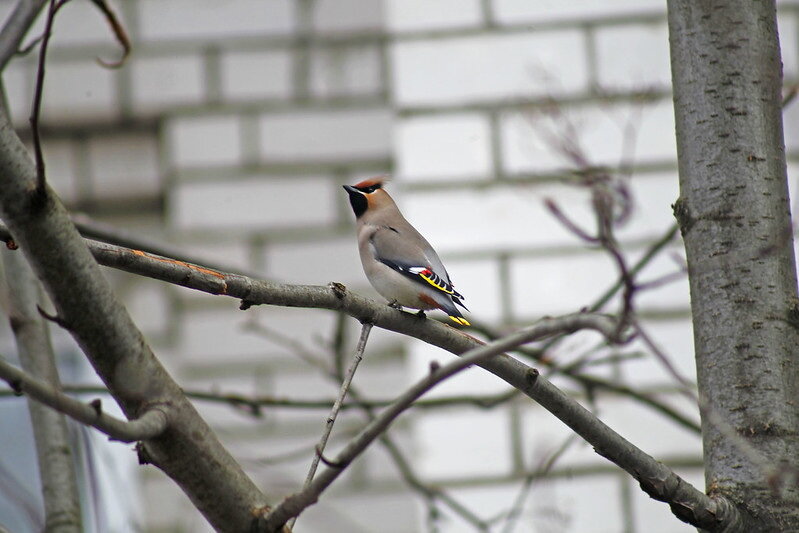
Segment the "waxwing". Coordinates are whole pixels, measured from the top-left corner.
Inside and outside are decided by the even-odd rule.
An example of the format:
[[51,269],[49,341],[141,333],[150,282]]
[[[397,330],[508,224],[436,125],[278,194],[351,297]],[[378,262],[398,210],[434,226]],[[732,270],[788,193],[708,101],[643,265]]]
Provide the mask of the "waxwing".
[[455,290],[447,272],[436,252],[427,241],[403,216],[395,203],[383,187],[384,181],[381,177],[362,181],[353,186],[345,185],[357,223],[357,236],[360,256],[365,274],[372,285],[391,305],[418,309],[422,311],[437,308],[447,313],[450,319],[461,325],[470,325],[455,304],[467,309],[461,301],[464,297]]

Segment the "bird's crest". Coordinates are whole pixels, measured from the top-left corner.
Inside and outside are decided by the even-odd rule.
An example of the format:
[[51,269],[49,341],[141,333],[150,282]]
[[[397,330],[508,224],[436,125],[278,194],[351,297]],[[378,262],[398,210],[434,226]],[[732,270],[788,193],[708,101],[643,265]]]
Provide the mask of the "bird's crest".
[[371,178],[362,181],[354,185],[354,189],[355,188],[362,191],[373,191],[382,188],[388,180],[388,176],[379,176]]

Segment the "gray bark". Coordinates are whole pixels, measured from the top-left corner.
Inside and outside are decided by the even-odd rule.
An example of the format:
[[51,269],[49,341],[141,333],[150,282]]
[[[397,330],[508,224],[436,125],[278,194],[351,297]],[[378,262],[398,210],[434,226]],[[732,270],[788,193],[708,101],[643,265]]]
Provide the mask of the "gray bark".
[[[326,309],[343,312],[365,323],[413,337],[456,354],[461,355],[484,344],[474,337],[433,320],[420,320],[415,316],[354,294],[338,283],[331,283],[328,287],[284,284],[211,270],[206,268],[94,241],[87,241],[92,253],[101,264],[209,293],[242,299],[241,310],[257,304]],[[651,497],[668,503],[680,519],[708,530],[719,531],[753,530],[751,517],[723,497],[708,497],[598,420],[593,414],[549,382],[534,369],[506,354],[502,354],[477,364],[505,381],[539,403],[595,447],[598,452],[630,473]],[[544,323],[558,323],[560,333],[571,333],[585,326],[593,318],[581,312],[577,318],[567,316],[556,319],[544,319],[529,328],[539,328]],[[501,339],[516,346],[528,332],[523,330]],[[611,336],[615,337],[617,325],[613,323]]]
[[708,493],[723,495],[759,519],[758,531],[799,531],[799,491],[794,483],[781,483],[782,461],[794,464],[799,452],[797,397],[797,358],[799,313],[781,117],[781,67],[774,0],[669,0],[668,7],[681,195],[674,207],[684,238],[689,270],[699,392],[703,402],[703,441]]
[[154,405],[167,405],[170,412],[170,426],[163,436],[143,442],[143,457],[166,472],[184,491],[214,527],[221,531],[247,531],[253,518],[266,503],[263,495],[224,448],[156,358],[125,309],[114,296],[112,290],[55,194],[48,188],[44,191],[37,190],[35,169],[24,147],[4,115],[0,115],[0,213],[55,305],[59,319],[75,338],[129,419],[136,418]]
[[[81,512],[75,467],[65,417],[60,413],[30,398],[28,404],[36,447],[45,511],[45,531],[49,533],[78,533],[82,531]],[[27,373],[48,383],[56,389],[61,388],[47,326],[37,310],[37,303],[41,300],[38,280],[21,254],[7,250],[2,253],[8,287],[9,314],[18,349],[21,365]]]

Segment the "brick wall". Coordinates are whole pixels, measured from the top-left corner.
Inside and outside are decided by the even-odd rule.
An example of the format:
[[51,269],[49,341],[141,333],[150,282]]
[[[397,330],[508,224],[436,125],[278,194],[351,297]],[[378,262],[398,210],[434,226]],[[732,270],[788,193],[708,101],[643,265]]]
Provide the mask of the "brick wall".
[[[393,173],[392,191],[406,215],[438,249],[477,322],[500,328],[587,306],[615,281],[614,264],[599,251],[587,248],[549,214],[542,201],[550,197],[586,228],[593,223],[586,190],[564,182],[575,166],[557,147],[565,139],[578,142],[591,164],[628,168],[635,202],[632,217],[618,235],[634,261],[670,226],[677,185],[667,34],[663,1],[649,0],[292,0],[145,0],[112,2],[132,37],[135,52],[123,70],[99,69],[93,58],[114,59],[119,52],[90,3],[75,0],[59,16],[49,62],[43,114],[47,132],[45,147],[50,181],[70,205],[135,233],[167,240],[205,259],[286,282],[321,284],[336,280],[366,294],[376,295],[364,282],[352,234],[352,214],[340,186],[374,174]],[[109,273],[166,366],[185,388],[314,399],[332,396],[337,387],[298,359],[279,333],[294,339],[321,358],[339,326],[335,314],[268,307],[239,312],[236,302],[118,273]],[[564,425],[528,401],[518,400],[491,410],[466,407],[406,414],[392,431],[422,480],[444,488],[484,519],[508,509],[526,473],[534,470],[570,436]],[[533,484],[517,531],[682,531],[665,506],[651,500],[579,440],[555,464],[556,479]],[[279,497],[299,488],[326,412],[269,409],[259,421],[221,405],[197,402],[202,413],[267,493]],[[375,445],[298,524],[298,531],[424,531],[426,509],[420,498],[406,489],[386,451]],[[701,453],[700,438],[647,408],[616,396],[599,395],[592,404],[602,419],[657,458],[695,465]],[[380,399],[393,396],[447,353],[376,330],[355,383],[366,394]],[[641,294],[637,302],[644,323],[687,377],[694,375],[686,279]],[[148,531],[201,531],[208,529],[183,495],[154,468],[141,470]],[[666,401],[696,418],[696,409],[674,393],[675,385],[655,359],[636,343],[622,351],[636,356],[621,364],[595,365],[589,372],[659,392]],[[15,123],[25,131],[36,55],[15,59],[4,76]],[[472,369],[433,391],[430,397],[505,392],[502,381]],[[780,23],[786,79],[797,79],[797,3],[781,2]],[[582,333],[555,346],[551,356],[562,362],[575,361],[597,345],[598,337]],[[678,241],[641,273],[644,282],[676,270],[682,251]],[[786,110],[786,137],[790,160],[796,164],[799,105]],[[334,449],[363,419],[347,411],[337,427]],[[468,524],[445,510],[440,531],[466,531]],[[701,470],[685,466],[677,470],[701,487]],[[348,320],[343,330],[353,346],[359,325]],[[556,375],[552,379],[577,395],[586,392]],[[269,328],[269,335],[253,333],[253,323]]]

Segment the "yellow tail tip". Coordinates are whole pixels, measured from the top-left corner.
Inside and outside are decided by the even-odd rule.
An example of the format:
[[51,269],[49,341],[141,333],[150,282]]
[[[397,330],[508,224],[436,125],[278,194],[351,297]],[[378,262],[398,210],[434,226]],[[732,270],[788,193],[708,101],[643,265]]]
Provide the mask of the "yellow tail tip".
[[466,319],[462,317],[458,317],[450,315],[449,318],[460,325],[465,326],[469,326],[471,325]]

